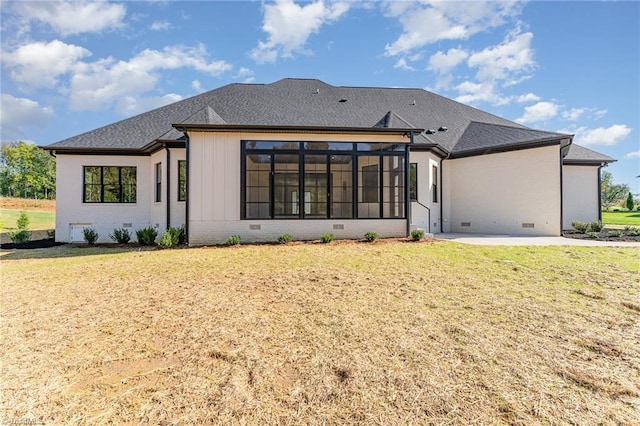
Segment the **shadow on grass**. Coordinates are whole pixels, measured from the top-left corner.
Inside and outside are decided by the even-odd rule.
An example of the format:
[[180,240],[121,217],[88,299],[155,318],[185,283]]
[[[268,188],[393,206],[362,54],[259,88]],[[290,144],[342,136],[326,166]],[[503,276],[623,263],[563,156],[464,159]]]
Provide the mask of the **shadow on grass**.
[[144,247],[136,245],[99,245],[91,246],[84,244],[64,244],[51,247],[30,249],[4,249],[0,250],[0,261],[31,259],[66,258],[111,254],[117,254],[130,252],[149,251],[158,250],[158,247]]

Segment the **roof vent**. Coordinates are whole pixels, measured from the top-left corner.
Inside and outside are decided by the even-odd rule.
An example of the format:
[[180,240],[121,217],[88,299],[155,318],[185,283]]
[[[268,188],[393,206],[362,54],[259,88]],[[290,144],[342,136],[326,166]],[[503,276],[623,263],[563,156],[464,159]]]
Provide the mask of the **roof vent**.
[[320,89],[316,88],[314,94],[319,94],[319,90]]
[[347,99],[343,99],[345,98],[339,100],[340,103],[344,103],[347,102]]
[[428,129],[424,132],[427,134],[434,134],[437,132],[433,129]]
[[410,104],[411,106],[415,106],[416,105],[416,101],[414,99]]
[[443,126],[442,126],[438,128],[438,131],[443,132],[449,131],[448,130],[448,128]]

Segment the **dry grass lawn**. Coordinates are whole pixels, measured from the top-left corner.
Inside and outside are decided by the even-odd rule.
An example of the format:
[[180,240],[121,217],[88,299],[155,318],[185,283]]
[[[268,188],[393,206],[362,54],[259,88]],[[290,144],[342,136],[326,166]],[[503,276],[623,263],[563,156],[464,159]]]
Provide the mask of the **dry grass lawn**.
[[2,252],[0,420],[38,419],[47,424],[150,424],[158,425],[237,424],[640,424],[640,257],[637,249],[568,247],[486,247],[444,243],[381,241],[371,244],[350,242],[142,251],[136,249],[66,247]]

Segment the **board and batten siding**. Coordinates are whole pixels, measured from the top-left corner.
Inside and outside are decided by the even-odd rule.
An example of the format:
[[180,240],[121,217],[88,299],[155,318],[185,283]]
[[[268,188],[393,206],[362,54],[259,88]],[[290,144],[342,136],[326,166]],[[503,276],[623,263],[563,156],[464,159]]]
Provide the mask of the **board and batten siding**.
[[600,214],[600,203],[598,186],[599,184],[599,166],[572,165],[563,165],[563,230],[572,230],[571,221],[591,222],[599,220]]
[[559,145],[543,147],[448,160],[443,161],[444,183],[444,232],[524,235],[561,235],[561,177]]
[[[103,243],[113,242],[108,236],[116,228],[127,227],[135,241],[135,230],[150,225],[150,207],[153,201],[153,188],[149,177],[153,172],[149,156],[70,155],[56,153],[56,178],[58,183],[56,197],[56,241],[63,242],[82,242],[82,227],[93,227],[99,234],[98,242]],[[137,175],[137,203],[83,203],[84,166],[135,166]]]
[[407,139],[401,136],[389,135],[340,135],[256,133],[230,132],[225,133],[189,131],[189,210],[188,214],[189,226],[189,243],[193,246],[224,243],[231,235],[239,235],[242,241],[251,242],[273,242],[283,233],[291,234],[295,240],[309,240],[318,239],[322,233],[333,233],[336,238],[362,238],[365,232],[374,231],[381,237],[401,237],[406,235],[406,219],[362,220],[347,219],[293,220],[272,219],[268,220],[241,220],[241,140],[252,140],[352,142],[366,142],[407,143]]

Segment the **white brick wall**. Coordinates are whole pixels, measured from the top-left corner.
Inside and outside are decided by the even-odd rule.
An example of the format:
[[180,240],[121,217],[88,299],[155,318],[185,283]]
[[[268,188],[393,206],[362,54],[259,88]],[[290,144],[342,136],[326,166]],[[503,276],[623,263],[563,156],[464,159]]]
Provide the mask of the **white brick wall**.
[[573,229],[570,222],[575,221],[589,222],[598,220],[599,216],[600,202],[598,194],[598,166],[569,166],[565,165],[563,168],[563,229]]

